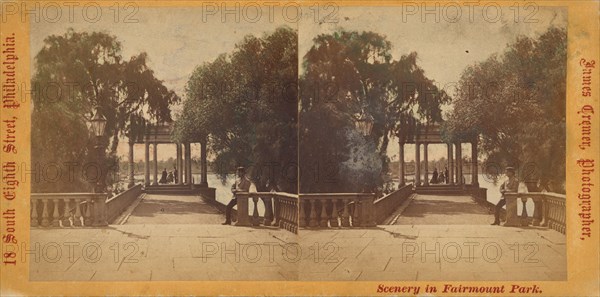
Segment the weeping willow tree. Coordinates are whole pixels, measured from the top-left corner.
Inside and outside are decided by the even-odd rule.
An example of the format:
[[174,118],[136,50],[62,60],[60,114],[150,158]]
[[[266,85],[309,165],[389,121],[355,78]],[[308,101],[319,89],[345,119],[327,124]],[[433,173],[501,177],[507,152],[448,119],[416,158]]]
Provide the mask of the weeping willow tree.
[[[118,162],[116,155],[119,138],[124,137],[139,139],[149,122],[171,122],[170,105],[179,101],[178,96],[164,85],[147,65],[148,58],[146,53],[141,53],[126,60],[121,56],[121,45],[116,37],[102,32],[77,32],[70,29],[63,35],[50,35],[44,41],[44,45],[35,58],[35,69],[31,84],[39,91],[33,93],[32,128],[31,142],[33,166],[42,172],[41,178],[32,182],[32,190],[38,192],[64,192],[83,191],[91,189],[90,176],[84,169],[94,167],[107,171],[116,171]],[[94,149],[95,142],[86,125],[96,108],[107,118],[106,129],[101,141],[106,149],[104,153],[105,164],[89,165],[96,161]],[[52,173],[45,172],[45,168],[52,168]]]
[[[303,58],[304,72],[301,77],[300,94],[300,153],[301,175],[300,186],[301,192],[375,192],[388,191],[392,184],[385,182],[384,175],[388,170],[390,160],[386,153],[390,138],[397,137],[404,139],[411,137],[418,123],[441,122],[441,106],[451,100],[447,94],[436,87],[433,80],[429,79],[418,65],[417,53],[410,53],[395,59],[391,54],[392,44],[382,35],[372,32],[340,31],[332,34],[320,35],[314,38],[314,44]],[[366,136],[360,134],[355,124],[362,117],[372,118],[372,131]]]

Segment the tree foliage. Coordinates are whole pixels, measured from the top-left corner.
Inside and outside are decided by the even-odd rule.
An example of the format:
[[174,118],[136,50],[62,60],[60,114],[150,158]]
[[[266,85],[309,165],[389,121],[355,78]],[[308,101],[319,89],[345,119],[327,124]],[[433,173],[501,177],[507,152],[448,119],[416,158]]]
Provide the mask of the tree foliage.
[[197,66],[186,85],[187,96],[182,113],[176,122],[174,136],[177,141],[206,142],[208,148],[215,158],[213,170],[220,175],[223,180],[238,166],[250,167],[250,174],[259,188],[263,188],[268,180],[278,183],[281,189],[290,192],[296,192],[297,124],[297,32],[287,27],[280,27],[272,33],[259,37],[248,35],[240,42],[231,53],[221,55],[213,61]]
[[479,136],[482,150],[488,161],[502,166],[517,166],[520,170],[521,178],[528,182],[553,181],[555,191],[564,190],[565,172],[565,136],[566,57],[567,47],[566,30],[552,27],[537,38],[520,37],[502,53],[493,55],[484,61],[468,67],[462,74],[454,103],[454,110],[451,114],[446,129],[458,139],[467,132]]
[[[105,133],[101,140],[106,148],[104,170],[117,167],[116,153],[119,137],[125,136],[134,139],[139,139],[143,134],[144,128],[150,121],[161,122],[171,121],[170,105],[177,102],[180,98],[172,91],[167,89],[147,65],[148,58],[145,52],[125,60],[121,54],[121,45],[116,37],[102,32],[77,32],[70,29],[63,35],[50,35],[44,41],[44,46],[35,57],[35,72],[31,83],[36,90],[33,94],[32,129],[32,161],[43,168],[51,165],[60,169],[61,173],[57,180],[44,178],[38,183],[33,184],[33,191],[60,192],[81,191],[89,188],[90,177],[80,173],[88,162],[95,162],[94,142],[89,133],[86,124],[92,116],[96,106],[107,120]],[[75,174],[70,174],[68,170],[73,170]]]
[[[300,164],[302,164],[300,186],[302,192],[334,192],[385,191],[384,178],[389,162],[386,152],[390,137],[396,136],[403,140],[412,136],[416,123],[426,124],[441,121],[441,105],[450,100],[446,93],[436,87],[434,83],[417,64],[417,54],[413,52],[395,61],[391,54],[392,44],[382,35],[371,32],[358,32],[338,31],[333,34],[316,36],[312,47],[303,59],[304,72],[301,78],[300,127]],[[366,138],[359,134],[354,124],[361,113],[373,117],[373,130]]]

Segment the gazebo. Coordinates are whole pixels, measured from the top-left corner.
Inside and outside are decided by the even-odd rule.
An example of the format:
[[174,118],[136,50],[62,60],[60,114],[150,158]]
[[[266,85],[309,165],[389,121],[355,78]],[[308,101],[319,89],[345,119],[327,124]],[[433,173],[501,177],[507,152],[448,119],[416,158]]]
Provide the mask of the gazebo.
[[[446,144],[449,176],[449,184],[452,185],[462,186],[464,182],[462,178],[463,174],[462,169],[462,144],[466,142],[446,142],[442,137],[442,130],[439,124],[431,124],[427,125],[416,125],[415,131],[411,136],[399,140],[399,180],[400,186],[405,185],[405,176],[404,145],[410,143],[415,145],[415,187],[430,187],[428,178],[429,174],[428,169],[428,144]],[[479,187],[478,178],[477,149],[477,140],[476,138],[471,141],[472,179],[471,185],[475,187]],[[423,159],[420,157],[420,146],[423,146]],[[424,172],[421,172],[422,162],[426,164],[423,166]],[[422,181],[422,175],[425,177]]]
[[[146,187],[154,186],[158,185],[158,167],[157,152],[159,144],[175,144],[177,153],[176,160],[176,167],[178,171],[177,182],[178,185],[189,185],[191,189],[195,186],[192,177],[191,142],[181,143],[174,143],[171,138],[173,127],[171,124],[147,126],[144,135],[142,139],[136,140],[130,139],[129,146],[129,187],[134,186],[134,144],[142,142],[145,146],[145,181],[144,183]],[[208,187],[207,176],[207,161],[206,142],[200,142],[201,146],[200,164],[201,170],[201,174],[200,183],[195,185],[202,187]],[[150,159],[150,146],[153,145],[153,161],[151,166]]]

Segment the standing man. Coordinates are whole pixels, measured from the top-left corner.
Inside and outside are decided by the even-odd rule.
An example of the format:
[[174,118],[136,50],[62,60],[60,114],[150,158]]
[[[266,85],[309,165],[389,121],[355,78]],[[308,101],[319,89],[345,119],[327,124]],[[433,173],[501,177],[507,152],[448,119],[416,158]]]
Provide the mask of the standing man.
[[448,169],[446,166],[444,170],[445,183],[448,184],[449,184],[449,174]]
[[177,184],[178,182],[178,172],[177,167],[174,166],[173,174],[174,178],[174,183]]
[[235,194],[238,192],[248,192],[250,188],[251,184],[250,180],[246,177],[245,172],[245,167],[237,167],[237,177],[235,182],[232,186],[232,193],[234,194],[232,199],[226,207],[226,220],[222,225],[231,225],[231,212],[234,206],[237,205],[237,200]]
[[505,193],[516,193],[518,190],[519,183],[515,176],[515,169],[512,167],[506,167],[506,176],[509,178],[501,185],[500,190],[502,196],[500,200],[495,207],[495,214],[494,212],[495,220],[491,225],[499,225],[500,223],[499,217],[501,209],[506,203],[504,196]]

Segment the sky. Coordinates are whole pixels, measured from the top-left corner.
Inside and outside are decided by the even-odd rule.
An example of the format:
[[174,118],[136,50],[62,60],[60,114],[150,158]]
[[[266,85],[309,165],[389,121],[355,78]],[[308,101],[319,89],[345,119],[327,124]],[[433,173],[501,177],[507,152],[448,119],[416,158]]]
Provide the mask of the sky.
[[[134,16],[138,23],[114,22],[114,13],[107,8],[102,11],[102,16],[96,23],[86,22],[81,16],[81,11],[76,9],[73,23],[66,16],[55,22],[31,22],[31,61],[34,62],[34,55],[42,48],[44,38],[53,34],[64,34],[69,27],[79,31],[104,31],[116,36],[121,41],[123,57],[128,58],[141,52],[146,52],[150,60],[149,64],[158,78],[164,81],[165,85],[184,97],[185,84],[196,66],[214,60],[219,54],[231,52],[236,44],[247,34],[261,35],[270,32],[283,25],[298,29],[299,39],[299,63],[312,44],[312,39],[320,34],[328,34],[340,29],[362,31],[372,31],[385,35],[392,45],[392,54],[395,59],[414,51],[418,53],[418,63],[425,71],[426,75],[452,94],[452,83],[457,82],[463,70],[470,65],[486,59],[492,54],[501,52],[519,35],[536,36],[542,33],[551,25],[565,27],[567,22],[566,9],[540,7],[536,10],[521,8],[517,10],[506,7],[498,12],[494,7],[486,9],[480,7],[462,8],[459,13],[456,7],[442,7],[433,14],[426,14],[422,7],[340,7],[336,10],[322,6],[317,9],[302,8],[300,17],[296,20],[296,11],[279,7],[265,8],[257,14],[254,7],[242,8],[232,14],[224,14],[222,10],[211,14],[201,7],[140,7]],[[158,154],[160,161],[175,156],[175,145],[160,145]],[[446,155],[444,144],[430,147],[429,154],[431,160]],[[135,160],[143,160],[143,145],[135,145]],[[119,155],[127,156],[128,145],[123,140],[118,149]],[[388,152],[397,161],[398,145],[390,145]],[[406,161],[413,160],[414,150],[407,148]],[[192,154],[200,156],[196,145]],[[470,155],[467,144],[463,153]],[[175,115],[180,107],[174,107]],[[328,15],[334,18],[323,19]]]

